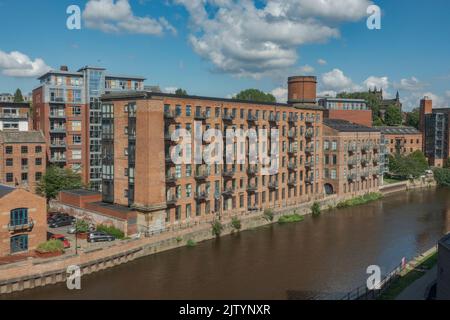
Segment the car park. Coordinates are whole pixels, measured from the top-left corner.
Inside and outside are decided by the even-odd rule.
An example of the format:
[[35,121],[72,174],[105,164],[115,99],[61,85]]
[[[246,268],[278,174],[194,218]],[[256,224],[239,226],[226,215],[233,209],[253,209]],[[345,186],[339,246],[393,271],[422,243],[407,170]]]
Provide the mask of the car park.
[[56,228],[73,225],[74,221],[71,217],[62,217],[60,218],[49,221],[48,226],[51,228]]
[[107,242],[114,241],[116,238],[114,236],[110,235],[105,232],[101,232],[97,231],[96,232],[92,232],[88,233],[87,241],[90,242],[100,242],[109,241]]
[[58,240],[62,242],[64,246],[64,249],[67,249],[71,247],[70,242],[64,235],[60,234],[56,234],[51,236],[50,240]]

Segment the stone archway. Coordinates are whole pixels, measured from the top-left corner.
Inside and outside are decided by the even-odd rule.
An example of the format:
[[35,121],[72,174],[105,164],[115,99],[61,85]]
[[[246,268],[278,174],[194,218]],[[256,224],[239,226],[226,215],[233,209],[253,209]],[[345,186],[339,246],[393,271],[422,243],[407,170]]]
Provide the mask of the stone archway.
[[328,183],[327,183],[325,184],[324,185],[324,190],[326,195],[330,195],[334,194],[334,189],[332,185]]

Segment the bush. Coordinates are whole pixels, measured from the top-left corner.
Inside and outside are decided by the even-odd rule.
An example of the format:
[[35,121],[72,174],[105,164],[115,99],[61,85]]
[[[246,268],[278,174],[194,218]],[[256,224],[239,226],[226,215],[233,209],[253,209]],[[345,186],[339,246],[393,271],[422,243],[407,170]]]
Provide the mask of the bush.
[[264,218],[268,221],[273,221],[274,217],[273,210],[271,209],[265,209],[264,212]]
[[116,239],[120,239],[121,240],[125,238],[124,233],[120,230],[112,226],[98,225],[97,227],[97,231],[104,232],[115,237]]
[[37,248],[37,251],[41,253],[48,253],[63,252],[64,250],[64,245],[62,241],[58,240],[49,240],[49,241],[39,244]]
[[193,247],[197,245],[197,244],[193,239],[189,239],[186,244],[188,247]]
[[300,214],[293,214],[291,215],[286,215],[279,218],[278,223],[283,224],[288,223],[299,222],[304,220],[304,217],[299,215]]
[[238,218],[234,217],[233,219],[232,217],[232,221],[231,223],[232,227],[236,230],[240,230],[242,226],[241,227],[241,222]]
[[315,201],[311,208],[312,215],[315,216],[316,216],[320,215],[321,211],[320,204],[316,202]]
[[182,241],[182,237],[178,236],[176,239],[176,240],[178,243]]
[[216,221],[212,223],[212,234],[216,236],[217,237],[221,236],[220,235],[223,230],[223,226],[220,221]]
[[389,157],[389,171],[393,174],[399,177],[404,178],[409,178],[411,177],[416,178],[424,174],[428,167],[428,162],[424,154],[420,151],[416,151],[406,156],[397,154],[395,156],[391,155]]
[[87,221],[83,220],[76,220],[75,226],[77,234],[78,233],[87,233],[89,230],[89,223]]
[[365,204],[382,198],[382,194],[380,193],[369,193],[362,196],[357,197],[347,200],[338,203],[337,208],[343,208],[355,206]]
[[441,186],[445,186],[449,187],[450,185],[450,169],[442,168],[434,168],[433,171],[436,182]]

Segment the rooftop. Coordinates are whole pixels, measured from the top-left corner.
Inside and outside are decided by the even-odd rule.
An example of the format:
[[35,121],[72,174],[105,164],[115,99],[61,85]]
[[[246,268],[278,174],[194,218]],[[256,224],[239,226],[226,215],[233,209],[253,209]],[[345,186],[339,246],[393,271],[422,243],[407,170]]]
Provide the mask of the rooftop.
[[75,189],[73,190],[65,190],[62,192],[69,194],[81,196],[97,195],[101,194],[98,192],[85,189]]
[[30,103],[28,102],[19,102],[21,103],[13,102],[0,102],[0,108],[30,108]]
[[215,97],[211,97],[191,95],[182,96],[174,94],[157,92],[143,91],[127,91],[123,92],[116,92],[104,94],[102,97],[102,100],[118,100],[130,98],[135,99],[149,99],[153,97],[167,97],[184,99],[203,100],[222,102],[238,103],[249,104],[266,105],[278,107],[293,107],[301,109],[324,110],[322,106],[311,104],[298,104],[292,105],[285,103],[276,103],[244,100],[224,98]]
[[14,143],[45,143],[45,139],[43,135],[40,131],[0,131],[0,142],[13,144]]
[[1,198],[15,190],[15,188],[3,185],[0,185],[0,198]]
[[381,127],[375,127],[378,129],[384,134],[420,134],[420,133],[416,128],[412,127],[396,126],[398,127],[383,126],[379,126]]
[[364,103],[367,101],[363,99],[359,99],[343,98],[338,98],[330,97],[324,96],[326,97],[319,97],[318,100],[324,100],[336,102],[355,102]]
[[333,119],[325,118],[323,121],[324,125],[325,125],[331,128],[340,132],[380,132],[380,130],[379,130],[358,124],[353,123],[345,120],[337,119]]

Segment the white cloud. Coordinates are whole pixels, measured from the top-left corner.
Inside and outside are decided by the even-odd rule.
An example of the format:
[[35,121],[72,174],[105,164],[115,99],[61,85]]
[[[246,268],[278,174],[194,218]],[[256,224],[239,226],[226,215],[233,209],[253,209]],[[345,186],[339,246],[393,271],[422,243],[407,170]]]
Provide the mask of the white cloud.
[[361,89],[361,87],[353,83],[353,81],[343,73],[343,71],[335,68],[331,71],[323,74],[321,78],[322,78],[321,86],[322,86],[325,91],[333,90],[331,91],[348,91],[346,92],[356,91]]
[[287,89],[282,87],[280,87],[273,89],[271,92],[272,95],[276,98],[277,102],[282,103],[286,103],[288,99],[288,91]]
[[371,76],[367,78],[363,83],[367,90],[371,89],[372,90],[375,88],[379,89],[383,89],[383,91],[385,91],[389,88],[390,84],[389,80],[387,76],[379,77],[373,76]]
[[327,63],[327,61],[323,59],[321,59],[321,58],[317,60],[317,63],[320,65],[326,65]]
[[395,83],[394,86],[397,89],[409,91],[416,91],[421,90],[428,85],[420,81],[415,77],[414,76],[409,79],[405,78],[401,79],[399,83]]
[[88,28],[98,29],[104,32],[118,33],[120,32],[136,34],[156,35],[160,35],[167,31],[175,34],[176,30],[163,16],[157,19],[148,17],[139,17],[134,15],[128,0],[89,0],[83,12],[83,16],[85,24]]
[[211,62],[216,70],[239,76],[247,76],[258,78],[267,75],[273,76],[281,71],[286,72],[295,65],[298,59],[297,47],[307,43],[321,43],[340,36],[337,22],[354,21],[363,17],[366,13],[366,8],[371,2],[367,0],[342,0],[339,4],[335,1],[291,0],[275,0],[264,2],[263,6],[256,6],[253,0],[240,1],[226,0],[173,0],[183,6],[189,11],[192,30],[189,40],[195,52],[203,58]]
[[43,74],[51,69],[41,58],[37,58],[33,60],[26,55],[20,52],[15,51],[8,53],[4,52],[0,50],[0,69],[2,73],[7,76],[20,77],[34,77],[39,76]]
[[163,90],[164,93],[167,93],[174,94],[175,92],[178,88],[178,87],[171,86],[169,87],[165,87]]
[[300,67],[300,70],[302,73],[309,74],[313,73],[315,70],[314,68],[308,65],[303,65],[305,66]]

